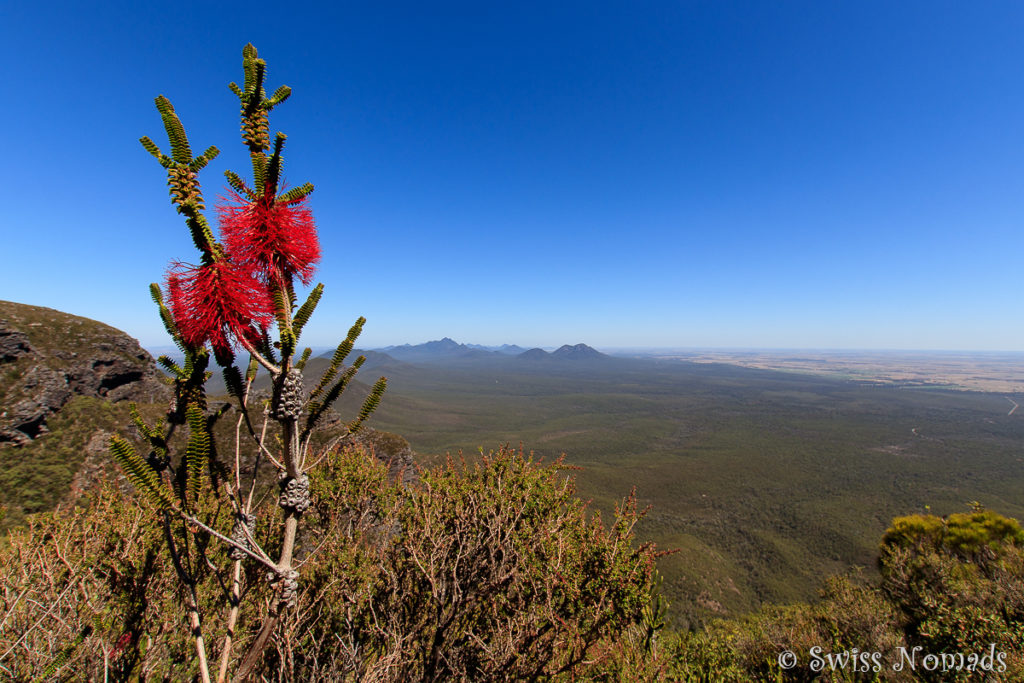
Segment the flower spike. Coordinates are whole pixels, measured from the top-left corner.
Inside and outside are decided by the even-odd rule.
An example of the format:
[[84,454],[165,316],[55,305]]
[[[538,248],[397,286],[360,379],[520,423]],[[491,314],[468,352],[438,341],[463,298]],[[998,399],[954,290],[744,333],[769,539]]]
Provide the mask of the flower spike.
[[232,191],[231,196],[218,206],[221,232],[228,250],[239,264],[254,270],[267,282],[278,279],[283,285],[296,275],[306,285],[311,283],[320,255],[320,248],[312,213],[304,201],[274,201],[266,195],[253,201],[247,201]]
[[260,328],[265,328],[271,322],[273,306],[265,287],[247,270],[222,257],[194,268],[178,262],[173,265],[168,275],[167,284],[175,323],[185,343],[195,348],[209,341],[217,352],[225,355],[230,350],[232,338],[250,341],[258,338]]

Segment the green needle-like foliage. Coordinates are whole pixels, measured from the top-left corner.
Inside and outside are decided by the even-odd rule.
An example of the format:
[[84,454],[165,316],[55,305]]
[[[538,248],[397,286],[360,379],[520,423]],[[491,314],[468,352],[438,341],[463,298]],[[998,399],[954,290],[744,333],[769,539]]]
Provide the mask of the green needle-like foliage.
[[267,169],[267,187],[271,196],[276,196],[276,191],[278,186],[282,165],[282,156],[283,146],[287,136],[284,133],[278,132],[275,137],[273,153],[271,155]]
[[63,648],[45,669],[39,677],[33,679],[33,683],[41,683],[52,680],[56,673],[67,664],[70,659],[76,652],[86,637],[91,633],[91,629],[87,629],[77,635],[68,645]]
[[289,307],[286,300],[286,293],[279,287],[274,287],[272,293],[272,300],[273,300],[275,316],[278,324],[282,329],[288,327],[288,321],[287,316]]
[[293,204],[301,201],[315,189],[312,183],[306,183],[297,187],[291,189],[278,196],[277,201],[280,203]]
[[380,377],[373,386],[370,393],[364,401],[357,418],[349,427],[350,432],[356,432],[380,404],[383,395],[386,389],[387,381],[385,377]]
[[306,363],[311,355],[313,349],[306,347],[303,352],[299,360],[295,363],[295,367],[300,370],[304,370]]
[[226,387],[228,391],[229,395],[241,401],[244,393],[244,386],[241,372],[237,366],[232,364],[223,368],[222,372]]
[[167,415],[173,424],[182,424],[186,422],[187,408],[189,404],[195,404],[205,411],[207,403],[205,383],[212,374],[207,369],[209,361],[209,354],[204,346],[197,349],[185,348],[185,359],[182,376],[174,380],[175,402],[175,409]]
[[361,333],[362,328],[366,321],[364,317],[360,317],[350,329],[345,339],[340,343],[332,357],[331,362],[324,374],[317,385],[311,393],[310,398],[314,399],[323,391],[336,375],[341,365],[353,349],[355,341]]
[[359,356],[348,369],[342,372],[338,381],[329,389],[321,400],[310,400],[307,421],[303,433],[303,440],[309,434],[326,412],[340,396],[366,360],[364,356]]
[[270,109],[287,100],[291,93],[291,88],[282,84],[267,101],[268,109]]
[[268,330],[262,328],[261,332],[260,345],[257,349],[268,361],[274,364],[277,364],[276,353],[275,355],[274,347],[269,336]]
[[162,291],[157,283],[151,283],[150,288],[151,297],[158,307],[161,320],[166,330],[180,350],[184,351],[185,347],[179,331],[171,313],[165,304],[163,298]]
[[253,152],[251,156],[252,167],[254,179],[254,183],[261,194],[266,186],[266,157],[260,152]]
[[139,140],[145,149],[151,154],[164,166],[169,166],[173,160],[163,154],[155,143],[147,136],[143,136]]
[[166,488],[160,483],[158,475],[148,463],[141,457],[130,443],[118,436],[112,436],[109,443],[111,454],[121,467],[127,479],[154,504],[161,510],[168,510],[174,507],[173,502]]
[[208,465],[210,453],[210,435],[208,431],[206,418],[202,409],[194,404],[190,404],[187,409],[187,421],[189,426],[190,434],[185,456],[187,473],[187,497],[195,504],[198,499],[204,473]]
[[324,288],[322,284],[318,283],[310,293],[307,299],[294,316],[292,326],[296,339],[300,338],[302,330],[314,311],[322,296]]
[[293,332],[290,328],[285,328],[280,332],[281,342],[281,347],[282,357],[290,357],[294,355],[297,345],[297,341]]
[[171,146],[173,160],[184,165],[192,162],[192,152],[184,128],[169,100],[165,96],[161,95],[155,99],[156,107],[161,115]]
[[208,163],[219,155],[219,151],[216,147],[211,146],[200,156],[194,159],[189,165],[189,166],[192,171],[197,173],[204,168]]
[[251,190],[239,176],[230,170],[225,170],[225,176],[228,183],[232,188],[246,199],[250,201],[255,201],[257,197],[256,193]]
[[158,422],[155,427],[151,427],[146,423],[138,412],[137,407],[135,403],[129,403],[129,410],[130,418],[142,435],[147,439],[157,455],[161,457],[166,456],[167,452],[167,445],[163,433],[164,426],[162,420]]
[[185,370],[183,369],[168,356],[162,355],[156,359],[158,363],[169,372],[175,375],[179,379],[184,380],[188,376]]
[[172,150],[172,157],[165,156],[149,137],[140,137],[140,142],[147,151],[154,156],[167,171],[167,182],[171,199],[179,213],[184,215],[195,245],[203,255],[204,262],[208,263],[222,254],[222,248],[217,244],[212,231],[204,216],[200,212],[205,209],[197,173],[219,154],[219,150],[211,145],[200,157],[192,158],[190,146],[182,124],[169,100],[161,95],[155,99],[156,106],[161,115]]
[[[255,192],[260,195],[267,191],[273,197],[276,193],[281,171],[281,150],[285,137],[281,132],[275,136],[273,153],[268,163],[266,153],[270,148],[268,114],[274,107],[288,99],[292,90],[287,86],[279,86],[270,98],[266,97],[264,85],[266,65],[252,45],[248,44],[243,50],[243,68],[245,76],[243,88],[232,82],[228,87],[240,100],[242,123],[242,137],[249,149],[252,165]],[[229,182],[239,193],[243,191],[229,178]]]
[[245,375],[246,381],[251,383],[255,378],[257,374],[259,365],[257,361],[254,357],[250,357],[250,361]]

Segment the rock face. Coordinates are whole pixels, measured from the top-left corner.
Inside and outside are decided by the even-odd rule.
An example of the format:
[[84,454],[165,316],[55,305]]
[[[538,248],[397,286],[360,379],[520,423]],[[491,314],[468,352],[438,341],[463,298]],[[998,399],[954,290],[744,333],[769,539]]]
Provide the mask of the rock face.
[[419,479],[415,463],[415,454],[407,440],[398,435],[365,427],[353,437],[353,441],[362,445],[388,468],[389,478],[393,481],[400,481],[406,485]]
[[0,363],[4,363],[13,361],[22,356],[31,352],[31,348],[27,335],[16,330],[8,328],[6,320],[0,320]]
[[148,353],[133,339],[116,329],[94,321],[44,308],[0,301],[0,446],[27,443],[46,431],[46,419],[58,411],[75,396],[98,397],[113,401],[130,401],[148,402],[169,400],[171,393]]

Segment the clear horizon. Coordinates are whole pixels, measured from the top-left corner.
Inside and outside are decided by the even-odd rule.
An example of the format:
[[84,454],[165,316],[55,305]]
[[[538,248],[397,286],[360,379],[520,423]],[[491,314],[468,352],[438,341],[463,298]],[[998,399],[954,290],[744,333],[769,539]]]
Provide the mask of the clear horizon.
[[268,88],[291,85],[293,97],[271,114],[271,130],[288,133],[285,174],[290,184],[315,183],[311,202],[324,251],[317,278],[326,293],[301,342],[308,346],[333,347],[360,314],[368,320],[359,346],[375,348],[449,337],[467,343],[552,347],[580,342],[599,348],[857,350],[1005,352],[1024,351],[1019,273],[1024,244],[1024,93],[1019,84],[1024,6],[1006,1],[982,5],[864,2],[825,5],[807,0],[793,3],[519,3],[509,8],[467,3],[316,6],[273,22],[277,4],[226,4],[13,6],[6,11],[0,46],[11,103],[0,111],[9,160],[0,173],[9,200],[2,220],[6,258],[0,272],[0,297],[97,319],[126,331],[148,348],[169,345],[147,291],[173,260],[196,261],[185,226],[169,203],[162,169],[137,143],[143,134],[168,147],[152,98],[163,93],[173,102],[196,150],[215,144],[222,154],[200,174],[212,223],[226,168],[249,176],[230,81],[241,81],[241,47],[251,41],[268,63]]
[[[537,345],[531,346],[509,342],[503,343],[513,346],[518,346],[524,349],[539,348],[550,351],[565,345],[585,344],[599,351],[612,354],[637,352],[638,353],[682,354],[708,352],[737,353],[797,353],[846,354],[881,354],[904,355],[924,354],[945,355],[970,355],[974,354],[987,355],[1024,355],[1024,351],[1000,349],[906,349],[884,348],[819,348],[797,347],[716,347],[706,346],[676,347],[650,346],[603,346],[588,344],[585,340],[554,345]],[[373,346],[357,343],[356,349],[379,351],[406,344],[413,346],[441,340],[435,339],[378,346]],[[172,344],[154,344],[148,345],[139,343],[149,352],[165,353],[178,349]],[[503,344],[478,344],[477,342],[454,339],[456,343],[482,346],[494,349],[499,348]],[[316,355],[334,349],[337,345],[318,345],[311,347]]]

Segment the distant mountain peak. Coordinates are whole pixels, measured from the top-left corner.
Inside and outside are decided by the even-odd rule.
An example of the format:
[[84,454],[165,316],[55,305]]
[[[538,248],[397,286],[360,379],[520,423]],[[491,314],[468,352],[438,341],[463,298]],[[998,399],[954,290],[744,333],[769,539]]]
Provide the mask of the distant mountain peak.
[[606,355],[583,343],[579,343],[574,345],[564,345],[551,353],[552,357],[574,360],[594,359],[607,357]]
[[585,344],[565,345],[550,353],[540,348],[524,349],[516,345],[506,344],[499,346],[489,346],[460,343],[447,336],[438,340],[434,340],[415,345],[406,344],[377,349],[400,361],[415,363],[420,362],[441,362],[470,360],[497,359],[504,357],[515,357],[530,360],[552,359],[559,360],[585,360],[604,359],[609,357]]
[[464,345],[457,342],[448,337],[445,337],[440,340],[429,341],[422,345],[421,346],[428,348],[453,349],[464,348]]
[[487,355],[493,352],[479,350],[457,342],[449,337],[445,337],[439,340],[434,340],[416,345],[405,344],[400,346],[387,347],[379,350],[400,361],[413,362],[427,362],[435,360],[447,360],[477,356],[482,354]]

